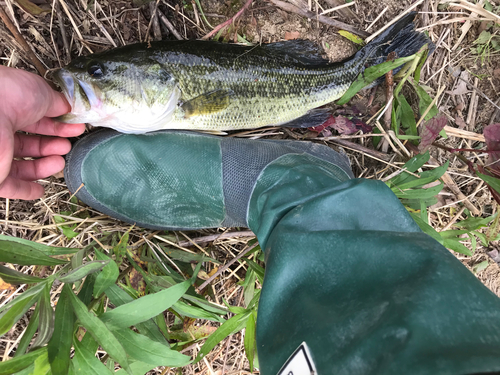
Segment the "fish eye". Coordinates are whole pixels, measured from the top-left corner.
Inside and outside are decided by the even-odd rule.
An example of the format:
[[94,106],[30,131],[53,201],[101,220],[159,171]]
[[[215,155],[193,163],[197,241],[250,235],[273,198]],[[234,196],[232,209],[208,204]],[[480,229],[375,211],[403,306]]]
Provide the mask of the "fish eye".
[[96,62],[91,62],[88,66],[87,73],[94,78],[101,78],[104,74],[104,68],[100,63]]

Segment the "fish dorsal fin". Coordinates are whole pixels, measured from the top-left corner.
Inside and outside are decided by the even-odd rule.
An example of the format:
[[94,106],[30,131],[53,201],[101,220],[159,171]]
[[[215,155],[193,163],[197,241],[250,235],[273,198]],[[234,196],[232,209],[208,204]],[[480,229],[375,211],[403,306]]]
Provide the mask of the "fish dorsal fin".
[[261,46],[263,50],[273,54],[279,54],[291,60],[307,66],[323,66],[329,64],[330,62],[322,56],[325,52],[317,44],[309,40],[301,39],[285,41],[266,44]]
[[198,115],[209,114],[220,111],[228,107],[230,101],[234,94],[233,90],[226,90],[221,89],[209,92],[200,95],[182,104],[182,108],[184,112],[185,117],[187,118]]

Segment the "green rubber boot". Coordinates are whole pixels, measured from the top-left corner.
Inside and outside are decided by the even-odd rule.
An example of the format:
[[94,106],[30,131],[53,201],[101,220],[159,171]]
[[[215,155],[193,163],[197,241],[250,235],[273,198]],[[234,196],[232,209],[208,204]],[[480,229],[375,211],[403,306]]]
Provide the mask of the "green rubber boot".
[[258,310],[257,339],[260,370],[263,375],[287,374],[468,374],[500,372],[500,299],[479,282],[449,251],[421,231],[395,196],[382,182],[353,178],[346,158],[327,147],[306,142],[223,138],[188,132],[166,131],[140,135],[127,135],[105,130],[89,135],[76,144],[67,158],[65,173],[68,186],[83,201],[103,213],[140,226],[156,229],[193,229],[224,226],[247,226],[256,233],[266,257],[266,273]]

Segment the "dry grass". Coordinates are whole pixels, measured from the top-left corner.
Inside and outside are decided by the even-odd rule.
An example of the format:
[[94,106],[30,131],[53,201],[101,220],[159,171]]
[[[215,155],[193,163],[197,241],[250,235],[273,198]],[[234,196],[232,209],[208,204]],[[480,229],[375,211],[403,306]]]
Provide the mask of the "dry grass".
[[[31,49],[47,69],[62,66],[76,56],[132,43],[158,39],[202,38],[211,31],[193,2],[160,0],[139,7],[126,1],[72,0],[37,1],[44,13],[33,15],[11,0],[0,0],[0,4]],[[479,34],[482,23],[478,19],[491,16],[469,2],[459,1],[443,6],[451,1],[420,0],[417,8],[421,13],[418,27],[427,31],[437,48],[423,68],[421,82],[427,86],[433,98],[441,87],[443,91],[437,101],[437,107],[449,118],[450,138],[444,141],[447,146],[457,148],[470,148],[481,146],[483,128],[495,120],[496,108],[492,101],[498,105],[500,78],[494,67],[500,65],[499,55],[492,54],[483,63],[468,49]],[[52,177],[42,182],[47,192],[45,198],[35,202],[0,200],[1,233],[57,246],[82,247],[110,232],[126,232],[130,226],[105,216],[85,206],[70,202],[70,195],[62,178]],[[263,0],[256,0],[234,23],[234,27],[225,36],[230,42],[236,39],[235,30],[252,42],[267,42],[283,40],[294,33],[323,45],[336,46],[327,51],[331,60],[340,60],[353,53],[353,45],[337,35],[333,27],[281,10]],[[242,137],[311,139],[338,149],[340,142],[350,158],[356,175],[360,177],[383,179],[392,174],[404,163],[405,150],[396,142],[384,153],[358,147],[363,145],[372,150],[370,135],[318,138],[314,134],[273,128],[235,134]],[[452,158],[447,176],[447,188],[439,195],[439,203],[430,211],[430,222],[438,232],[464,217],[461,206],[464,202],[470,210],[487,216],[496,212],[496,206],[483,182],[470,174],[460,160]],[[338,1],[308,1],[295,0],[294,5],[308,12],[318,13],[352,25],[361,31],[375,32],[396,18],[412,5],[409,0],[356,1],[349,9],[356,16],[351,18],[345,9],[327,13]],[[184,233],[170,233],[173,237],[169,245],[186,251],[203,252],[225,264],[245,248],[253,235],[230,228]],[[238,333],[224,340],[203,362],[183,368],[183,373],[238,374],[248,373],[249,366],[244,354],[242,333]],[[246,266],[235,263],[211,284],[214,302],[219,303],[224,299],[235,305],[242,306],[243,288],[236,283],[245,275]],[[34,71],[29,54],[0,22],[0,58],[3,65]],[[204,11],[212,27],[228,20],[244,5],[243,1],[221,3],[214,0],[201,0]],[[55,224],[54,215],[70,210],[89,213],[86,219],[71,218],[77,225],[78,236],[68,241]],[[30,311],[0,342],[0,354],[3,360],[10,358],[28,321]],[[479,279],[496,294],[500,296],[500,268],[490,259],[490,265],[478,274]],[[132,228],[130,246],[141,245],[160,233]],[[479,246],[472,258],[455,254],[469,269],[488,258],[483,247]],[[468,86],[457,94],[452,93],[460,84],[459,69],[469,71]],[[23,287],[12,290],[3,290],[0,294],[1,305],[22,291]],[[367,110],[367,118],[385,103],[382,93]],[[439,149],[432,149],[433,158],[440,165],[450,156]],[[486,154],[477,153],[465,155],[479,164],[486,164]],[[196,345],[185,349],[185,353],[196,355],[200,346]],[[160,368],[150,373],[167,375],[172,370]],[[36,273],[51,273],[55,270],[37,268]],[[56,301],[58,291],[54,289],[52,302]],[[196,321],[199,326],[210,324],[205,321]],[[499,6],[498,0],[489,3]]]

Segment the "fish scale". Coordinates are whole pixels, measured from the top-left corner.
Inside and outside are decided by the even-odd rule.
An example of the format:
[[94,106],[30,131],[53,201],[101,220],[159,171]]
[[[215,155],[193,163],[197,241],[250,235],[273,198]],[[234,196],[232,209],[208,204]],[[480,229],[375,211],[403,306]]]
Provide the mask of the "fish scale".
[[321,56],[321,51],[310,41],[298,40],[255,46],[246,46],[203,41],[165,41],[131,45],[76,59],[56,74],[56,78],[73,110],[59,119],[66,122],[88,122],[96,126],[104,126],[128,133],[141,133],[163,129],[182,129],[218,132],[228,130],[252,128],[274,125],[305,127],[320,125],[330,116],[327,110],[318,108],[341,97],[366,66],[384,62],[390,52],[395,52],[399,58],[415,53],[425,44],[432,44],[425,35],[414,30],[413,19],[416,14],[409,14],[393,25],[349,59],[339,63],[330,63]]

